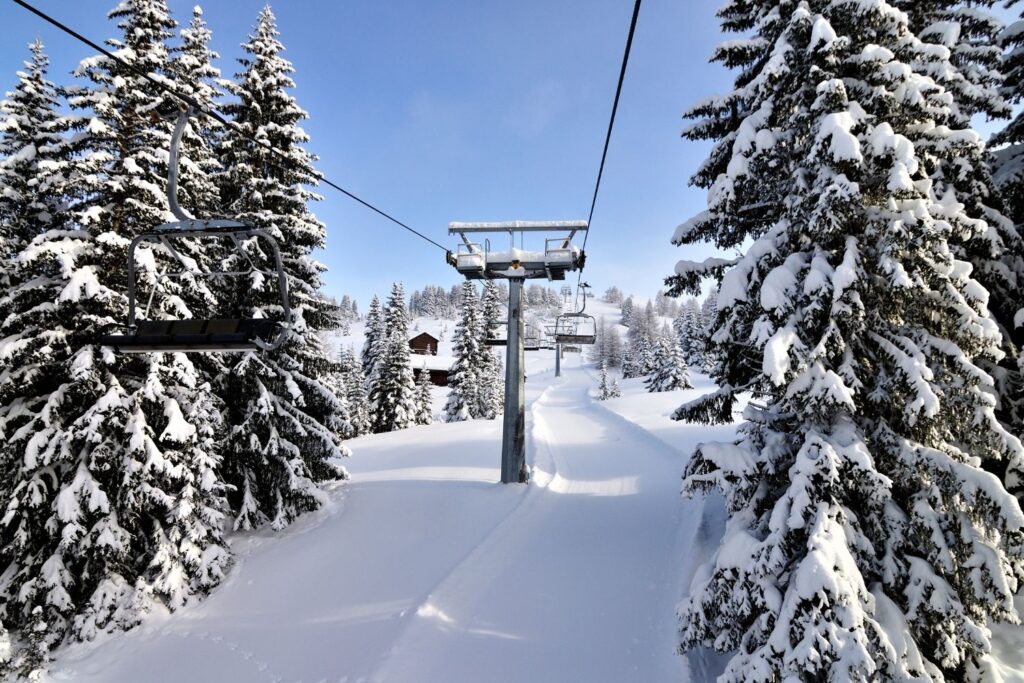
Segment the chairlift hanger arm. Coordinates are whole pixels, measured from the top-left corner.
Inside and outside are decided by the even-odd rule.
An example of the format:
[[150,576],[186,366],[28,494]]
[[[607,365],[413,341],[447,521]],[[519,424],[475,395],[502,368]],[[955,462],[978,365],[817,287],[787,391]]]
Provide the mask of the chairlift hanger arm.
[[449,234],[491,233],[512,232],[548,232],[560,230],[580,231],[584,232],[588,230],[588,222],[581,220],[567,220],[563,221],[516,221],[494,222],[449,222]]

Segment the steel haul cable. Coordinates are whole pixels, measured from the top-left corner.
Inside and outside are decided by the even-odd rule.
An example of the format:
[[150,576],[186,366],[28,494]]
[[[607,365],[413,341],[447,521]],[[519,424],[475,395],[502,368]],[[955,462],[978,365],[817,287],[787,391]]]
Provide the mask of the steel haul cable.
[[[641,0],[636,0],[632,15],[611,112],[599,168],[588,216],[588,228],[584,235],[582,250],[585,250],[590,231],[611,138],[624,80],[641,4]],[[581,267],[577,281],[576,305],[578,309],[580,286],[582,271]]]

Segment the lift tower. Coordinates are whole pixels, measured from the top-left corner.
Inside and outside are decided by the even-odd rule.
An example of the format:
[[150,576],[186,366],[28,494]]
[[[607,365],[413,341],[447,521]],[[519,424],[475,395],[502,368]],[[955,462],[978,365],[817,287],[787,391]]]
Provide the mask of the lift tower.
[[[458,234],[462,240],[456,251],[448,254],[447,261],[468,279],[507,279],[509,286],[508,321],[501,477],[502,483],[522,483],[526,481],[524,379],[524,326],[522,314],[523,280],[530,279],[565,280],[566,273],[583,269],[585,258],[584,251],[570,243],[576,232],[585,232],[588,228],[587,221],[567,221],[453,222],[449,224],[449,235]],[[489,239],[484,239],[482,244],[471,240],[470,236],[478,237],[483,234],[508,235],[509,245],[507,250],[493,250]],[[531,250],[524,249],[526,234],[534,238],[536,233],[561,234],[544,239],[543,249]]]

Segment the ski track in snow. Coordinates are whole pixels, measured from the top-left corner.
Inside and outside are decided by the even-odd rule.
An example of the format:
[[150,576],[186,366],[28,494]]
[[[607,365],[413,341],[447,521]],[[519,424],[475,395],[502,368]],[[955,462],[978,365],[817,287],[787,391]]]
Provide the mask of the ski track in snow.
[[[327,510],[309,515],[283,534],[250,533],[233,542],[240,559],[226,582],[204,601],[172,615],[153,615],[140,629],[65,650],[52,673],[55,681],[242,681],[349,683],[421,681],[686,681],[688,661],[676,654],[676,604],[705,553],[689,549],[705,535],[717,540],[720,510],[709,517],[703,502],[680,499],[681,469],[693,443],[672,444],[589,397],[595,382],[588,371],[571,362],[559,380],[533,356],[527,386],[527,439],[533,481],[528,487],[499,485],[500,421],[434,425],[351,441],[355,456],[346,462],[354,481],[338,488]],[[690,661],[696,680],[718,667]]]

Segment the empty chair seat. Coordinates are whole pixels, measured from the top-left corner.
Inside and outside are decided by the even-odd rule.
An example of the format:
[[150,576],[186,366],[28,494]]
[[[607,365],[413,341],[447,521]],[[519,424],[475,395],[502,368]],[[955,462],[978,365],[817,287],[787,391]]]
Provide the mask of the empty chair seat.
[[120,353],[140,353],[170,351],[240,351],[258,349],[270,342],[278,332],[280,324],[268,319],[222,319],[206,320],[190,319],[172,321],[166,320],[140,321],[133,333],[103,336],[100,341],[101,345],[110,346]]

